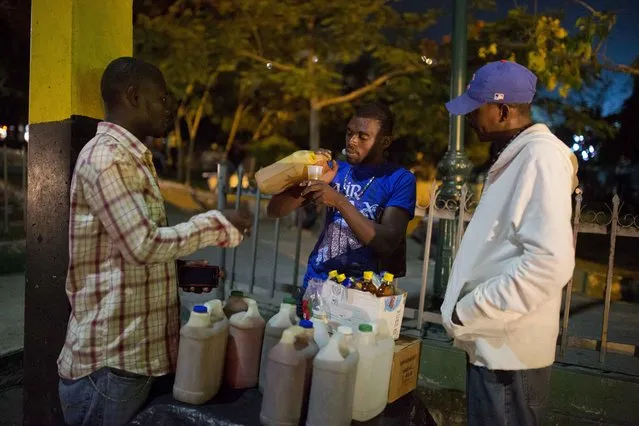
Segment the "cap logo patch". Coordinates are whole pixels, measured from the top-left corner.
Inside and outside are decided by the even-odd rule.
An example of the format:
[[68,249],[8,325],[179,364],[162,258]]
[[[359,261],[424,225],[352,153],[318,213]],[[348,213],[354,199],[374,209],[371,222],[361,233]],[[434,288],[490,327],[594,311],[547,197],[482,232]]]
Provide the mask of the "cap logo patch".
[[494,96],[494,100],[497,101],[504,100],[504,94],[502,93],[495,93]]

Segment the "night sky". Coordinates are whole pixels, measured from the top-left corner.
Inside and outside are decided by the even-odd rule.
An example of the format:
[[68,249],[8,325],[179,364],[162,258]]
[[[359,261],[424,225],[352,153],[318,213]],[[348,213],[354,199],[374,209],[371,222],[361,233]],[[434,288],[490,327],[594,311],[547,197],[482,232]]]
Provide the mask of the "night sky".
[[[630,65],[639,55],[639,0],[586,0],[587,4],[600,11],[609,10],[617,12],[617,21],[608,40],[605,53],[613,62]],[[428,37],[439,40],[442,35],[450,33],[452,28],[452,6],[453,0],[404,0],[398,4],[398,8],[407,11],[422,11],[433,8],[438,8],[442,10],[443,14],[436,25],[427,32]],[[607,94],[603,109],[604,115],[616,112],[633,90],[631,77],[620,73],[604,72],[614,80]],[[576,19],[589,13],[584,7],[571,0],[537,0],[538,12],[563,10],[564,14],[563,26],[569,30],[573,29]],[[509,10],[517,5],[528,7],[531,11],[534,3],[530,0],[496,0],[497,7],[495,11],[477,13],[476,17],[488,21],[504,18]]]

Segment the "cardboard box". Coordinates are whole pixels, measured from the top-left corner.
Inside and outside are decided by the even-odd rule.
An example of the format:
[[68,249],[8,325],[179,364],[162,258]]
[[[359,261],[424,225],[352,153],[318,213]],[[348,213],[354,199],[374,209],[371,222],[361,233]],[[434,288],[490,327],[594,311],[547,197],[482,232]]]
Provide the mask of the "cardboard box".
[[388,398],[388,404],[393,402],[410,392],[416,389],[420,364],[421,339],[407,336],[400,336],[395,343],[395,351],[393,359]]
[[328,321],[343,325],[350,326],[355,332],[361,323],[374,323],[378,320],[385,320],[389,333],[395,340],[399,337],[407,295],[405,291],[398,295],[379,298],[369,293],[354,289],[350,289],[336,283],[326,282],[322,289],[322,298],[327,307]]

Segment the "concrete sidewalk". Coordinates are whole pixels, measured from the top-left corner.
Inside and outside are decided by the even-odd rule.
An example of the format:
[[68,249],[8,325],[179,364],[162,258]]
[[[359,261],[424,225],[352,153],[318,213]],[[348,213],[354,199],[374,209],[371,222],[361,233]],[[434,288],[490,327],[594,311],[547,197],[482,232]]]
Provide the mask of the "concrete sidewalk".
[[21,350],[23,346],[24,324],[24,306],[25,284],[25,278],[24,274],[0,275],[0,357]]

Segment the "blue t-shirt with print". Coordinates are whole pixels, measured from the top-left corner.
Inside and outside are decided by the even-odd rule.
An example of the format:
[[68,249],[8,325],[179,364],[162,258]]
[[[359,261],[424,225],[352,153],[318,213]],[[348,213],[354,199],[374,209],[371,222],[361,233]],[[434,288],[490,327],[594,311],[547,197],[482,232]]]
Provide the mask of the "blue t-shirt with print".
[[[364,246],[358,239],[338,210],[333,208],[328,208],[324,228],[309,258],[308,267],[304,280],[304,287],[311,278],[326,279],[329,271],[336,270],[349,276],[361,276],[363,271],[370,270],[377,272],[381,270],[392,272],[397,276],[405,276],[406,262],[406,246],[404,238],[392,255],[380,260],[372,250]],[[346,162],[339,161],[339,168],[331,184],[336,190],[346,196],[353,205],[367,218],[379,223],[384,209],[391,207],[403,208],[413,219],[416,199],[416,180],[413,174],[400,166],[388,163],[373,165],[362,165],[352,166]]]

